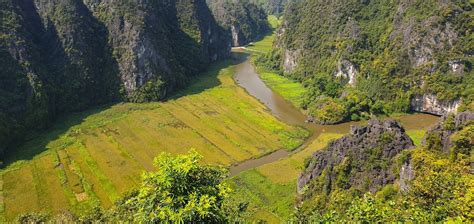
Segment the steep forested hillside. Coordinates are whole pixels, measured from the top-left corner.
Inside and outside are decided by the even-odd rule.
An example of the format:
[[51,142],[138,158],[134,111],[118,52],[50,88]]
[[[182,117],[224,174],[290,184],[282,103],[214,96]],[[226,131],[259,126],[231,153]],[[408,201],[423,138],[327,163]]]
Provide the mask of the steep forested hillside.
[[169,92],[186,84],[190,77],[203,70],[209,63],[230,56],[230,37],[215,21],[204,0],[129,1],[99,0],[48,0],[44,1],[28,0],[0,0],[0,7],[0,152],[26,130],[43,128],[59,114],[86,109],[91,106],[121,100],[136,102],[152,101],[161,99]]
[[372,114],[388,114],[396,112],[421,111],[440,115],[472,107],[474,83],[474,77],[472,68],[474,47],[473,35],[472,2],[466,0],[448,1],[429,0],[431,1],[412,0],[390,1],[355,0],[345,1],[307,0],[300,3],[290,3],[284,15],[284,21],[279,33],[274,52],[259,60],[260,64],[276,70],[303,83],[310,90],[303,105],[316,120],[322,123],[335,123],[350,119],[355,120],[368,117]]
[[270,31],[270,27],[267,21],[267,15],[262,7],[247,0],[243,1],[227,0],[206,0],[217,21],[231,33],[233,41],[233,46],[241,46],[257,39]]

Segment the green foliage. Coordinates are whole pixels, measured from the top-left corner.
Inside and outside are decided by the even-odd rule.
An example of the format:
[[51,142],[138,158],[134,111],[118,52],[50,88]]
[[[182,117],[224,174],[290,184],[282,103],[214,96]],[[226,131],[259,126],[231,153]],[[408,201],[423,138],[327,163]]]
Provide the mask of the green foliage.
[[200,165],[199,162],[202,157],[193,150],[189,155],[185,155],[173,157],[169,154],[163,154],[156,158],[154,163],[158,171],[143,174],[142,184],[138,191],[118,206],[118,211],[122,211],[127,213],[118,213],[123,218],[135,222],[173,222],[177,223],[196,222],[216,223],[226,221],[227,217],[223,209],[223,203],[229,195],[230,188],[220,182],[227,176],[227,170],[220,168]]
[[[287,74],[304,84],[309,90],[305,100],[308,104],[323,95],[338,99],[344,102],[348,111],[347,118],[353,120],[366,119],[368,114],[384,115],[409,112],[411,108],[410,102],[414,94],[434,93],[440,101],[450,101],[463,98],[463,105],[461,109],[466,110],[472,99],[474,86],[472,66],[472,57],[466,56],[472,54],[472,30],[474,26],[469,15],[472,7],[467,0],[454,1],[444,4],[432,0],[428,1],[416,0],[408,3],[386,0],[378,1],[338,0],[329,2],[320,0],[312,1],[297,1],[290,3],[283,17],[284,31],[277,41],[278,48],[261,60],[265,67],[282,72],[287,50],[298,52],[296,69]],[[357,70],[355,86],[346,85],[347,81],[335,76],[342,61],[350,61]],[[457,71],[452,71],[451,63],[456,63],[460,66]],[[435,45],[425,40],[431,38],[438,39]],[[445,34],[458,36],[441,38]],[[426,54],[422,52],[427,50],[432,53]],[[360,100],[354,101],[354,96]]]
[[250,1],[262,6],[266,11],[269,15],[278,15],[284,12],[285,6],[289,1],[290,0],[250,0]]
[[431,132],[426,135],[425,143],[426,141],[426,148],[433,151],[442,151],[442,147],[443,147],[441,140],[442,142],[440,135],[442,133],[436,132]]
[[456,129],[455,118],[455,114],[449,114],[445,120],[443,122],[443,129],[451,131],[454,131]]
[[454,134],[451,138],[452,143],[453,147],[451,149],[451,158],[455,161],[461,158],[461,159],[472,158],[473,154],[474,146],[474,124],[472,124],[467,126],[458,132]]
[[413,154],[413,164],[417,174],[416,178],[411,184],[410,189],[408,193],[407,200],[418,208],[425,211],[430,214],[430,219],[437,221],[442,221],[449,217],[459,217],[464,220],[472,220],[474,217],[473,208],[473,197],[474,187],[473,174],[470,173],[469,159],[462,159],[454,161],[450,161],[445,156],[435,152],[431,152],[424,150],[420,150]]
[[166,86],[164,82],[159,79],[155,80],[157,81],[149,81],[144,84],[139,90],[135,91],[130,95],[129,100],[132,102],[147,102],[158,101],[164,98],[166,94]]
[[322,97],[312,102],[309,106],[309,114],[315,118],[318,121],[325,124],[334,124],[342,122],[347,116],[347,111],[345,107],[341,102],[329,97]]

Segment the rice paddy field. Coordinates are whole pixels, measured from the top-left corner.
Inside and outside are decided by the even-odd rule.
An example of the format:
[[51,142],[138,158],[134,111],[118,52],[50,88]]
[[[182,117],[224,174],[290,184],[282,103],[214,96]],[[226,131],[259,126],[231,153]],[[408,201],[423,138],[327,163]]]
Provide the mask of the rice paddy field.
[[287,125],[274,118],[264,106],[235,84],[232,78],[233,68],[230,61],[212,66],[209,72],[200,76],[194,84],[171,99],[163,103],[131,104],[118,104],[70,116],[59,121],[57,125],[47,132],[34,137],[18,149],[18,153],[7,157],[6,168],[0,169],[0,215],[2,220],[14,220],[18,214],[34,211],[50,213],[56,213],[66,209],[80,214],[98,204],[108,207],[124,193],[138,184],[142,170],[153,170],[153,158],[162,152],[177,154],[187,153],[189,149],[194,148],[204,156],[204,162],[226,166],[261,156],[280,149],[291,150],[302,144],[308,133],[304,129]]

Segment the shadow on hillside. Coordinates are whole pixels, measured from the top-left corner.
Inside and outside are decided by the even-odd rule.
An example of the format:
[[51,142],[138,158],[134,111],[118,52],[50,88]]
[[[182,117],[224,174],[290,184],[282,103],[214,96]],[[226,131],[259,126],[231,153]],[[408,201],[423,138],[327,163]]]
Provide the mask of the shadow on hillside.
[[[85,121],[90,116],[101,112],[111,108],[114,104],[107,104],[109,105],[100,106],[83,112],[79,112],[63,116],[55,121],[51,127],[43,131],[29,134],[21,144],[9,150],[7,150],[3,164],[0,168],[4,168],[18,161],[25,160],[31,160],[36,156],[48,150],[48,146],[52,141],[57,140],[75,126],[79,125]],[[219,86],[221,83],[218,77],[219,73],[224,69],[230,66],[239,64],[247,60],[249,54],[242,52],[234,52],[231,59],[212,64],[207,71],[191,79],[193,83],[184,89],[177,92],[165,100],[177,99],[184,96],[198,94],[206,90]],[[59,146],[55,145],[54,147],[59,149],[67,147],[67,142],[64,142],[65,145]]]
[[177,92],[164,100],[164,101],[180,99],[178,98],[185,96],[198,94],[205,91],[216,87],[222,84],[221,83],[218,77],[221,71],[231,66],[236,65],[242,63],[247,60],[250,54],[243,52],[233,52],[230,59],[212,64],[207,70],[207,71],[197,76],[193,77],[190,85],[182,90],[177,91]]

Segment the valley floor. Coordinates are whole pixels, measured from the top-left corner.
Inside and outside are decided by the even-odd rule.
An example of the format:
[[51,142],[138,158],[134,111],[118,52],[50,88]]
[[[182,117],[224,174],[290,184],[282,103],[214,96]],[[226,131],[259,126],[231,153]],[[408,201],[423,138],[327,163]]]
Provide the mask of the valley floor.
[[[141,171],[153,169],[153,158],[162,152],[181,154],[194,147],[203,156],[206,163],[228,166],[282,149],[290,151],[301,145],[309,134],[305,129],[288,125],[276,119],[264,105],[250,95],[233,80],[234,64],[239,62],[234,60],[216,64],[206,73],[196,78],[194,84],[166,102],[139,104],[119,104],[70,116],[62,120],[48,132],[31,139],[6,161],[7,167],[0,171],[0,219],[13,220],[17,215],[25,212],[38,211],[54,213],[69,209],[77,213],[82,213],[99,204],[108,207],[123,194],[139,183]],[[288,157],[241,173],[226,181],[233,187],[235,199],[249,202],[250,220],[265,220],[271,223],[282,222],[290,216],[294,206],[297,178],[306,158],[316,151],[325,147],[329,141],[340,137],[348,132],[352,123],[347,123],[335,128],[330,126],[322,127],[321,133],[302,150]],[[260,76],[271,88],[297,106],[305,90],[301,85],[276,74],[259,70]],[[410,136],[418,143],[428,126],[436,122],[437,117],[426,115],[411,115],[399,117]],[[271,35],[250,47],[261,52],[271,48]]]
[[190,148],[194,148],[203,155],[205,163],[218,164],[226,166],[261,156],[280,149],[291,150],[302,144],[308,133],[301,128],[289,126],[274,118],[264,106],[235,84],[232,78],[233,67],[230,61],[212,66],[210,71],[198,78],[194,84],[171,99],[163,103],[131,104],[120,104],[71,116],[63,120],[51,130],[34,138],[19,149],[18,153],[8,158],[6,168],[0,171],[0,214],[7,220],[12,220],[19,214],[31,211],[38,211],[55,213],[67,209],[80,213],[98,204],[109,206],[125,192],[138,184],[142,170],[152,170],[153,158],[162,152],[177,154],[186,153]]

